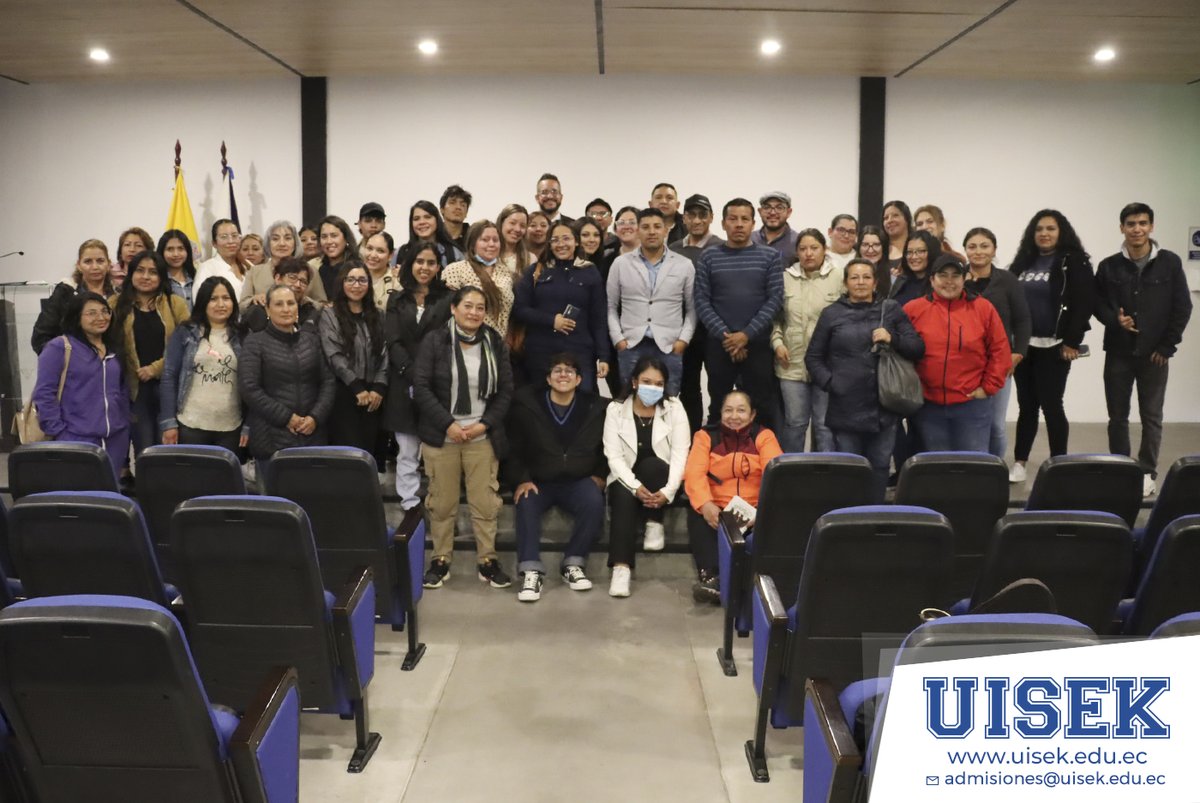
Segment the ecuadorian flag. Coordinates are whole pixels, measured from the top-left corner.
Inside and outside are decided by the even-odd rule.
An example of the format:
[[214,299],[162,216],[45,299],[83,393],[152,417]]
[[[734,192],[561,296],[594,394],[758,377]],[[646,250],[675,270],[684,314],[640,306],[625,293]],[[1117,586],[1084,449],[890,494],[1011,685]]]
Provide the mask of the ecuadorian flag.
[[178,229],[187,235],[192,244],[193,252],[197,251],[200,242],[185,186],[183,173],[182,169],[177,169],[172,200],[166,224],[166,229]]

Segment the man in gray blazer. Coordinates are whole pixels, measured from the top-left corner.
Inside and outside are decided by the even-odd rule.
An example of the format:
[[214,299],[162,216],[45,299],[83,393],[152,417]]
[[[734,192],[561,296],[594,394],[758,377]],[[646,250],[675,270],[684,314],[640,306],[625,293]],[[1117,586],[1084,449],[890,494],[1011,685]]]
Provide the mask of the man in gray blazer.
[[694,267],[689,259],[666,248],[667,229],[662,211],[649,207],[638,214],[640,249],[618,256],[610,268],[607,284],[609,334],[618,352],[618,365],[621,383],[628,384],[634,365],[642,355],[653,355],[662,359],[668,368],[667,395],[678,395],[682,376],[682,355],[695,330],[696,322],[693,293]]

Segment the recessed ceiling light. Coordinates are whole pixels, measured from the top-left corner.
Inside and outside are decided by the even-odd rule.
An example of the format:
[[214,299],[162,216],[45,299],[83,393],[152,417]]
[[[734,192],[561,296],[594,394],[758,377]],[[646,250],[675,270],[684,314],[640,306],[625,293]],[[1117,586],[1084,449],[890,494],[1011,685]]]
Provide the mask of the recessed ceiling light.
[[1115,50],[1110,47],[1102,47],[1094,53],[1094,60],[1098,62],[1107,62],[1111,61],[1115,58],[1116,54]]
[[436,41],[427,39],[420,42],[419,41],[418,48],[421,53],[427,55],[435,55],[438,51],[438,45]]
[[90,50],[89,55],[90,59],[97,62],[108,62],[110,59],[110,55],[108,51],[102,48],[94,48]]
[[781,45],[779,41],[771,39],[767,39],[762,41],[760,48],[762,55],[772,56],[778,53],[781,49]]

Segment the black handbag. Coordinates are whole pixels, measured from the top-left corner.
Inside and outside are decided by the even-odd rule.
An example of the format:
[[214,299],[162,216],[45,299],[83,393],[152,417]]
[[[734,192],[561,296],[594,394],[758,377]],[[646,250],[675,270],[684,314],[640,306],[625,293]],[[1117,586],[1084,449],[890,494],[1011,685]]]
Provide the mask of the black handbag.
[[[889,343],[879,342],[875,346],[878,358],[877,379],[879,403],[884,408],[901,416],[910,416],[922,407],[924,401],[921,383],[914,364],[895,351]],[[886,299],[881,306],[880,328],[883,328],[884,312],[888,302]]]

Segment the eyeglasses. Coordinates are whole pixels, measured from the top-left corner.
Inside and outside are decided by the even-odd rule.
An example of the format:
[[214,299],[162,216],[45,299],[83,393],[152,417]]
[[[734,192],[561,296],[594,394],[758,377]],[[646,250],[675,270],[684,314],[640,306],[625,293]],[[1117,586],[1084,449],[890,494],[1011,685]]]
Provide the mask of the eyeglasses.
[[762,211],[765,213],[782,213],[787,211],[789,207],[775,204],[762,206]]
[[556,190],[545,190],[537,192],[537,197],[559,197],[561,194],[561,192]]
[[637,224],[635,221],[622,221],[620,220],[615,223],[616,228],[635,228]]
[[864,242],[860,244],[860,249],[864,251],[870,250],[873,251],[878,251],[882,249],[882,243],[872,243]]
[[611,213],[606,211],[600,211],[596,212],[588,213],[588,217],[594,220],[602,220],[608,217],[611,217]]
[[834,232],[839,235],[846,237],[857,237],[857,230],[843,227],[835,227]]
[[917,249],[913,250],[906,250],[905,255],[910,258],[922,256],[926,256],[928,253],[928,249]]
[[555,375],[567,377],[574,377],[577,373],[574,368],[564,367],[556,367],[551,370],[551,375]]
[[81,318],[93,319],[102,318],[108,318],[112,316],[112,310],[106,307],[104,308],[88,310],[81,313]]
[[344,280],[344,284],[351,285],[368,285],[370,281],[369,277],[348,277]]

